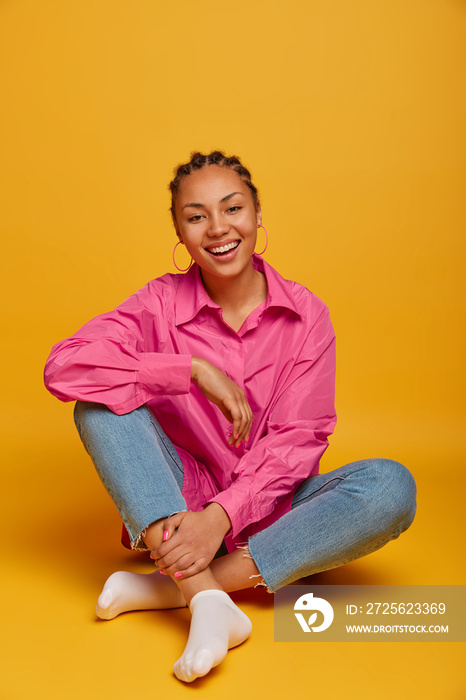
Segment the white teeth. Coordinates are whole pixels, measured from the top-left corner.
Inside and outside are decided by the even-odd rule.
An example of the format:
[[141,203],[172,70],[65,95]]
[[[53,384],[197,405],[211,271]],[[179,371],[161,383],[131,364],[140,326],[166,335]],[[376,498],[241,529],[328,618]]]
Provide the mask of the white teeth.
[[210,252],[215,254],[222,253],[226,252],[235,248],[239,245],[239,241],[236,241],[221,247],[215,248],[210,249]]

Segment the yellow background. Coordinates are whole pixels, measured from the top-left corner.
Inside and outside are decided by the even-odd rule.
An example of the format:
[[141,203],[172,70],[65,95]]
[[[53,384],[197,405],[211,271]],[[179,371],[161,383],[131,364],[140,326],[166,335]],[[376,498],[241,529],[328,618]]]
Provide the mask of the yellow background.
[[175,237],[170,223],[167,185],[174,167],[193,151],[219,148],[242,157],[259,188],[270,244],[265,258],[285,276],[305,284],[329,305],[338,338],[337,407],[340,421],[322,466],[325,471],[357,458],[382,455],[402,461],[414,472],[419,488],[419,511],[412,528],[395,543],[368,558],[315,578],[317,583],[392,584],[464,584],[464,377],[465,99],[466,9],[460,0],[270,0],[200,1],[118,0],[3,0],[0,4],[0,158],[0,225],[2,232],[2,569],[1,700],[39,699],[185,697],[200,690],[205,698],[215,697],[426,698],[465,698],[464,644],[274,644],[272,597],[256,590],[234,596],[253,620],[253,636],[206,679],[185,687],[171,676],[171,666],[182,652],[188,623],[187,611],[128,614],[108,624],[94,621],[93,606],[103,581],[116,568],[150,571],[149,561],[120,549],[118,518],[75,434],[69,405],[58,404],[42,387],[42,368],[52,344],[76,331],[89,318],[113,307],[152,278],[170,270]]

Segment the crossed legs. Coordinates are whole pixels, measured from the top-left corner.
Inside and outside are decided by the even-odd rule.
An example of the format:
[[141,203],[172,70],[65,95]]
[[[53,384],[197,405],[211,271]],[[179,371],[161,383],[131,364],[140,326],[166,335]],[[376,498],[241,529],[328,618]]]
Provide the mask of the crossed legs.
[[[222,660],[230,648],[239,644],[249,636],[251,625],[247,617],[234,604],[226,593],[263,583],[271,592],[302,577],[342,565],[378,549],[407,529],[414,518],[416,490],[412,475],[400,464],[390,460],[376,459],[352,463],[330,473],[311,477],[299,487],[293,500],[292,510],[268,528],[250,538],[247,551],[240,549],[212,561],[210,567],[199,574],[183,580],[172,579],[157,572],[147,575],[118,572],[109,578],[98,601],[97,615],[108,620],[122,612],[138,609],[157,609],[189,605],[192,615],[191,629],[185,652],[175,665],[175,673],[180,680],[188,681],[205,674]],[[182,468],[175,450],[147,409],[143,408],[123,416],[116,416],[102,406],[78,403],[76,414],[78,429],[104,483],[120,511],[133,543],[140,543],[141,534],[148,549],[156,549],[162,538],[162,519],[173,512],[187,509],[181,496]],[[146,479],[152,482],[149,486],[156,508],[149,512],[147,498],[140,503],[137,492]],[[162,489],[165,500],[160,499]]]

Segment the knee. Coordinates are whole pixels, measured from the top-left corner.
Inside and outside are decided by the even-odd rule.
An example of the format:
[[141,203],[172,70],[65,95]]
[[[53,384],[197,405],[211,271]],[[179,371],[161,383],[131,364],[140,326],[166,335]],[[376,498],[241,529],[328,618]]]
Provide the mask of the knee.
[[106,406],[99,404],[81,401],[77,401],[74,408],[74,421],[77,429],[81,437],[87,432],[92,430],[100,425],[111,411]]
[[117,414],[103,404],[77,401],[74,410],[74,421],[81,439],[88,452],[90,445],[97,442],[111,444],[117,441],[137,439],[137,435],[143,435],[152,430],[155,419],[145,405],[125,414]]
[[416,511],[416,483],[411,473],[405,466],[398,462],[386,459],[372,460],[378,497],[377,498],[381,519],[389,520],[396,525],[396,536],[407,529],[413,522]]
[[91,449],[94,445],[105,443],[112,444],[118,435],[124,434],[124,416],[120,416],[114,413],[106,406],[102,404],[89,402],[77,401],[74,408],[74,420],[76,428],[86,450],[91,454]]

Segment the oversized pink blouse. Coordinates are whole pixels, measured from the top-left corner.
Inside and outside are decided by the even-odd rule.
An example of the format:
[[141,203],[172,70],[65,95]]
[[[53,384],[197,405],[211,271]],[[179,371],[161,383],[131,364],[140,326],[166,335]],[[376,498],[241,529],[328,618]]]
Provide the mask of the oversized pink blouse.
[[[304,286],[284,279],[260,257],[255,255],[252,264],[267,276],[268,298],[250,314],[239,331],[235,332],[222,318],[222,309],[210,299],[203,286],[198,266],[194,265],[186,274],[167,274],[150,282],[113,311],[94,318],[73,336],[55,345],[46,364],[45,379],[47,388],[62,401],[79,400],[102,403],[117,414],[124,414],[146,404],[154,414],[176,448],[184,467],[183,495],[190,510],[200,510],[209,502],[219,502],[229,515],[232,526],[225,539],[229,551],[289,511],[295,490],[304,479],[318,472],[320,460],[336,422],[334,405],[335,341],[327,306]],[[238,448],[227,445],[232,427],[220,410],[205,397],[190,377],[192,356],[204,358],[220,369],[244,390],[254,415],[250,440]]]

